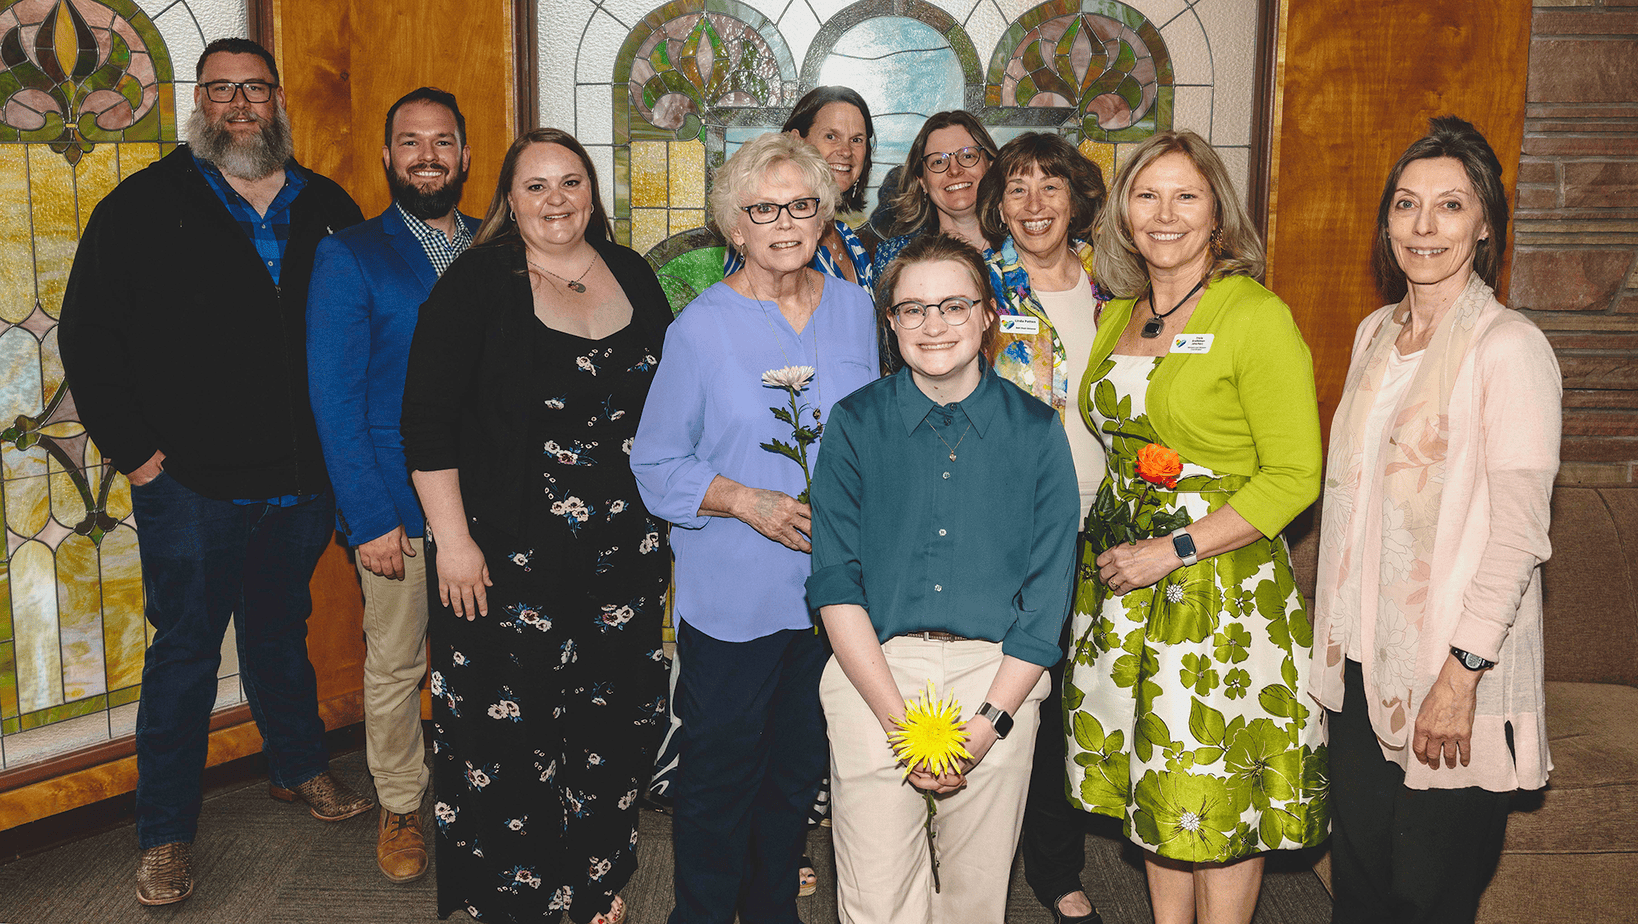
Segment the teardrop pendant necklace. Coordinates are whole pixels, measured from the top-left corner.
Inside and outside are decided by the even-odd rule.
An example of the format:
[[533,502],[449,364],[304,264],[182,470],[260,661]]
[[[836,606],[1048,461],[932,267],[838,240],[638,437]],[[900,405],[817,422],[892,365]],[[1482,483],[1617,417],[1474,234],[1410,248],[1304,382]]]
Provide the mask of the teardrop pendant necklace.
[[1164,328],[1164,319],[1172,315],[1206,285],[1209,276],[1201,279],[1173,308],[1162,314],[1156,312],[1154,302],[1152,287],[1148,299],[1152,317],[1145,322],[1140,332],[1141,337],[1145,339],[1155,339],[1159,337]]

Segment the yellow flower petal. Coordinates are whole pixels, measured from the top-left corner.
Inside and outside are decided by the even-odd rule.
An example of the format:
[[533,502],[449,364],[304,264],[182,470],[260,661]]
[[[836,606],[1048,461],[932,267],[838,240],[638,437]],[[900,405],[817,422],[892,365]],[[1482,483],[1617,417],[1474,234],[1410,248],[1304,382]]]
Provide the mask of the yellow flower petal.
[[963,744],[969,738],[961,722],[960,705],[951,697],[940,702],[930,679],[920,699],[907,699],[904,717],[895,721],[897,732],[888,738],[897,757],[905,763],[905,776],[919,764],[936,776],[959,768],[958,759],[972,757]]

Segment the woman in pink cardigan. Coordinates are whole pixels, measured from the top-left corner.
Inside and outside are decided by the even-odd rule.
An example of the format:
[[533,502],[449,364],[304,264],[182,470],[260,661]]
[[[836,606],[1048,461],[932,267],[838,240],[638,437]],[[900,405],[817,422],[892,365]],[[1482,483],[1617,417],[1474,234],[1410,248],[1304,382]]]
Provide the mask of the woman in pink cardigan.
[[1496,155],[1475,127],[1455,117],[1438,117],[1393,167],[1380,202],[1372,265],[1381,291],[1400,300],[1371,314],[1358,328],[1344,393],[1332,425],[1325,492],[1310,692],[1329,712],[1335,922],[1470,922],[1500,852],[1511,792],[1544,787],[1551,766],[1544,723],[1540,565],[1548,556],[1549,499],[1559,462],[1561,378],[1553,352],[1539,329],[1492,295],[1506,241],[1507,205]]

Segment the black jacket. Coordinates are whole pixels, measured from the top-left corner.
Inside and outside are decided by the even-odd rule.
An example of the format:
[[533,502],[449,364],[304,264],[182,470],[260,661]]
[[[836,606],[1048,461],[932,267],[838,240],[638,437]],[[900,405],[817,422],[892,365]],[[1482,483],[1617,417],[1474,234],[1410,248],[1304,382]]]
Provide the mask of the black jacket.
[[[421,309],[410,352],[401,423],[407,466],[412,472],[458,469],[465,514],[512,535],[521,534],[530,491],[539,480],[529,467],[541,450],[524,445],[529,437],[529,415],[538,396],[530,378],[534,368],[532,327],[537,323],[522,251],[504,242],[470,248],[445,271]],[[633,307],[632,323],[641,328],[658,355],[672,316],[664,291],[644,257],[611,241],[592,242]]]
[[307,395],[305,308],[315,249],[321,238],[363,219],[357,206],[340,185],[296,165],[308,182],[292,204],[290,234],[281,269],[282,285],[275,286],[252,242],[208,184],[185,145],[122,182],[100,202],[87,222],[66,288],[59,326],[62,359],[80,417],[100,451],[127,474],[162,449],[166,472],[193,491],[216,499],[259,498],[327,491],[328,483]]

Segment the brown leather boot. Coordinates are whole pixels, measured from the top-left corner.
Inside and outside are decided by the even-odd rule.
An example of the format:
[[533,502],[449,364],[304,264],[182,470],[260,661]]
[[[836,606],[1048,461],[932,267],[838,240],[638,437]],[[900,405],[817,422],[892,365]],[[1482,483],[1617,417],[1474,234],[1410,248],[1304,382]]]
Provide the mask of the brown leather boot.
[[394,813],[384,807],[380,811],[378,823],[377,858],[379,868],[390,881],[402,883],[419,879],[426,873],[428,857],[418,812]]
[[174,842],[141,850],[136,876],[138,900],[142,905],[155,906],[179,902],[189,897],[194,889],[191,865],[191,844],[184,842]]
[[299,800],[307,804],[313,817],[325,821],[341,821],[363,813],[375,806],[374,800],[357,792],[335,779],[328,771],[324,771],[291,790],[269,784],[271,797],[280,801],[291,802]]

